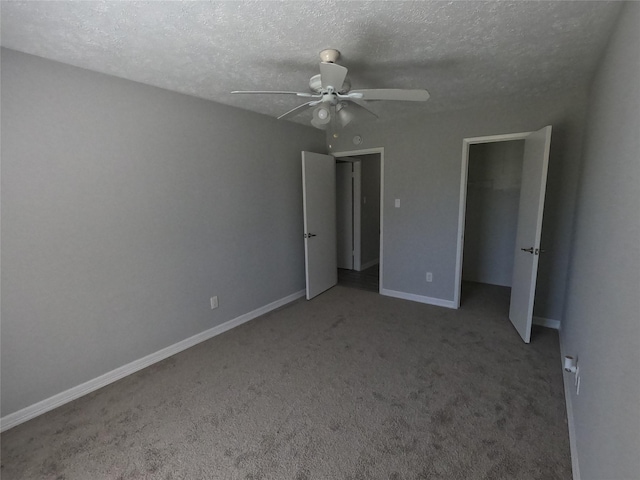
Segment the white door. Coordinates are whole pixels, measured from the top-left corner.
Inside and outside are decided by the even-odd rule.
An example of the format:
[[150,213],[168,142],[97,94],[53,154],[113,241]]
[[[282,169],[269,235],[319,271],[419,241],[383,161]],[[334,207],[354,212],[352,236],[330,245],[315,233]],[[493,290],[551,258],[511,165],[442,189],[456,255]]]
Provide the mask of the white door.
[[302,152],[302,169],[305,255],[306,283],[306,298],[309,300],[335,285],[337,280],[336,195],[336,166],[335,157],[308,152]]
[[525,343],[529,343],[530,339],[537,275],[547,174],[551,135],[551,125],[532,133],[525,138],[525,145],[523,162],[522,177],[516,238],[509,318]]
[[354,224],[353,219],[353,175],[351,162],[342,162],[336,164],[336,170],[337,234],[337,264],[338,268],[352,270],[354,267],[353,263],[354,257],[353,228]]

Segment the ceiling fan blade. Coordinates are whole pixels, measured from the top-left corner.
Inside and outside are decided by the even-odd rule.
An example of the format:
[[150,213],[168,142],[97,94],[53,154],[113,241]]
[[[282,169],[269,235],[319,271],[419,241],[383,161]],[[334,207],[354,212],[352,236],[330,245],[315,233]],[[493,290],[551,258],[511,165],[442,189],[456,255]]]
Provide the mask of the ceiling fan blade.
[[348,93],[351,94],[361,94],[360,100],[385,100],[408,101],[426,101],[430,96],[427,90],[421,89],[410,90],[400,89],[366,89],[362,90],[354,90]]
[[232,91],[231,94],[290,94],[302,97],[321,97],[321,95],[316,95],[309,93],[298,92],[286,91]]
[[369,109],[365,106],[352,99],[348,102],[345,102],[347,108],[351,109],[358,115],[362,114],[368,117],[377,119],[378,115]]
[[330,86],[333,87],[336,92],[340,91],[347,75],[348,69],[335,63],[330,63],[321,62],[320,67],[321,83],[323,90]]
[[283,119],[291,117],[298,114],[299,113],[305,109],[313,106],[318,102],[312,101],[305,103],[296,107],[285,113],[276,118],[279,119]]

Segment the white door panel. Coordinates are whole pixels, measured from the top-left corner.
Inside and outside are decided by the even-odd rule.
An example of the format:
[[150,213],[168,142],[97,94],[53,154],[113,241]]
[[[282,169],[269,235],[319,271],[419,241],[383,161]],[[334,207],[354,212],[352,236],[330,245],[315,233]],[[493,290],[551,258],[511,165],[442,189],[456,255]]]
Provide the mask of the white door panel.
[[303,207],[304,217],[305,264],[306,272],[306,298],[310,299],[316,296],[337,284],[337,248],[336,225],[336,163],[334,157],[310,152],[302,152]]
[[530,339],[536,286],[541,234],[551,136],[551,125],[529,135],[525,140],[521,188],[519,205],[518,222],[516,237],[509,318],[525,343],[529,343]]

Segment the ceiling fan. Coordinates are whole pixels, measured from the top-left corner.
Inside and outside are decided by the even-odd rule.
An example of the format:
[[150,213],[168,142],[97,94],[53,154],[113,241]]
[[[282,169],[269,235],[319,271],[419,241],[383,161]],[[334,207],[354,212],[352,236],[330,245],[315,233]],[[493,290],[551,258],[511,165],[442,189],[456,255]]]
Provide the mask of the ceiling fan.
[[336,131],[337,126],[344,127],[353,120],[356,116],[361,115],[377,118],[377,115],[363,105],[363,101],[385,100],[398,101],[427,101],[430,95],[425,89],[367,89],[351,90],[351,83],[347,75],[348,69],[335,63],[340,56],[340,51],[333,49],[327,49],[320,52],[320,74],[314,75],[309,82],[309,86],[312,93],[285,91],[233,91],[232,94],[279,94],[292,95],[312,99],[279,116],[278,120],[292,117],[310,108],[314,108],[311,123],[316,128],[325,129],[330,126]]

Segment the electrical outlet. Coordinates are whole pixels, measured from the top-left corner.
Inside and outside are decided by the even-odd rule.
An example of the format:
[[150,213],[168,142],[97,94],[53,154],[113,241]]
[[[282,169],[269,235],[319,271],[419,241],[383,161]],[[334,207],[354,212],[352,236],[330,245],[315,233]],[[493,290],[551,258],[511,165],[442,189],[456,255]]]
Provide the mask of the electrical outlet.
[[433,281],[433,277],[432,272],[427,272],[426,275],[426,280],[427,282],[431,282]]
[[218,300],[218,296],[214,296],[210,298],[210,301],[211,309],[215,309],[218,308],[219,305]]

